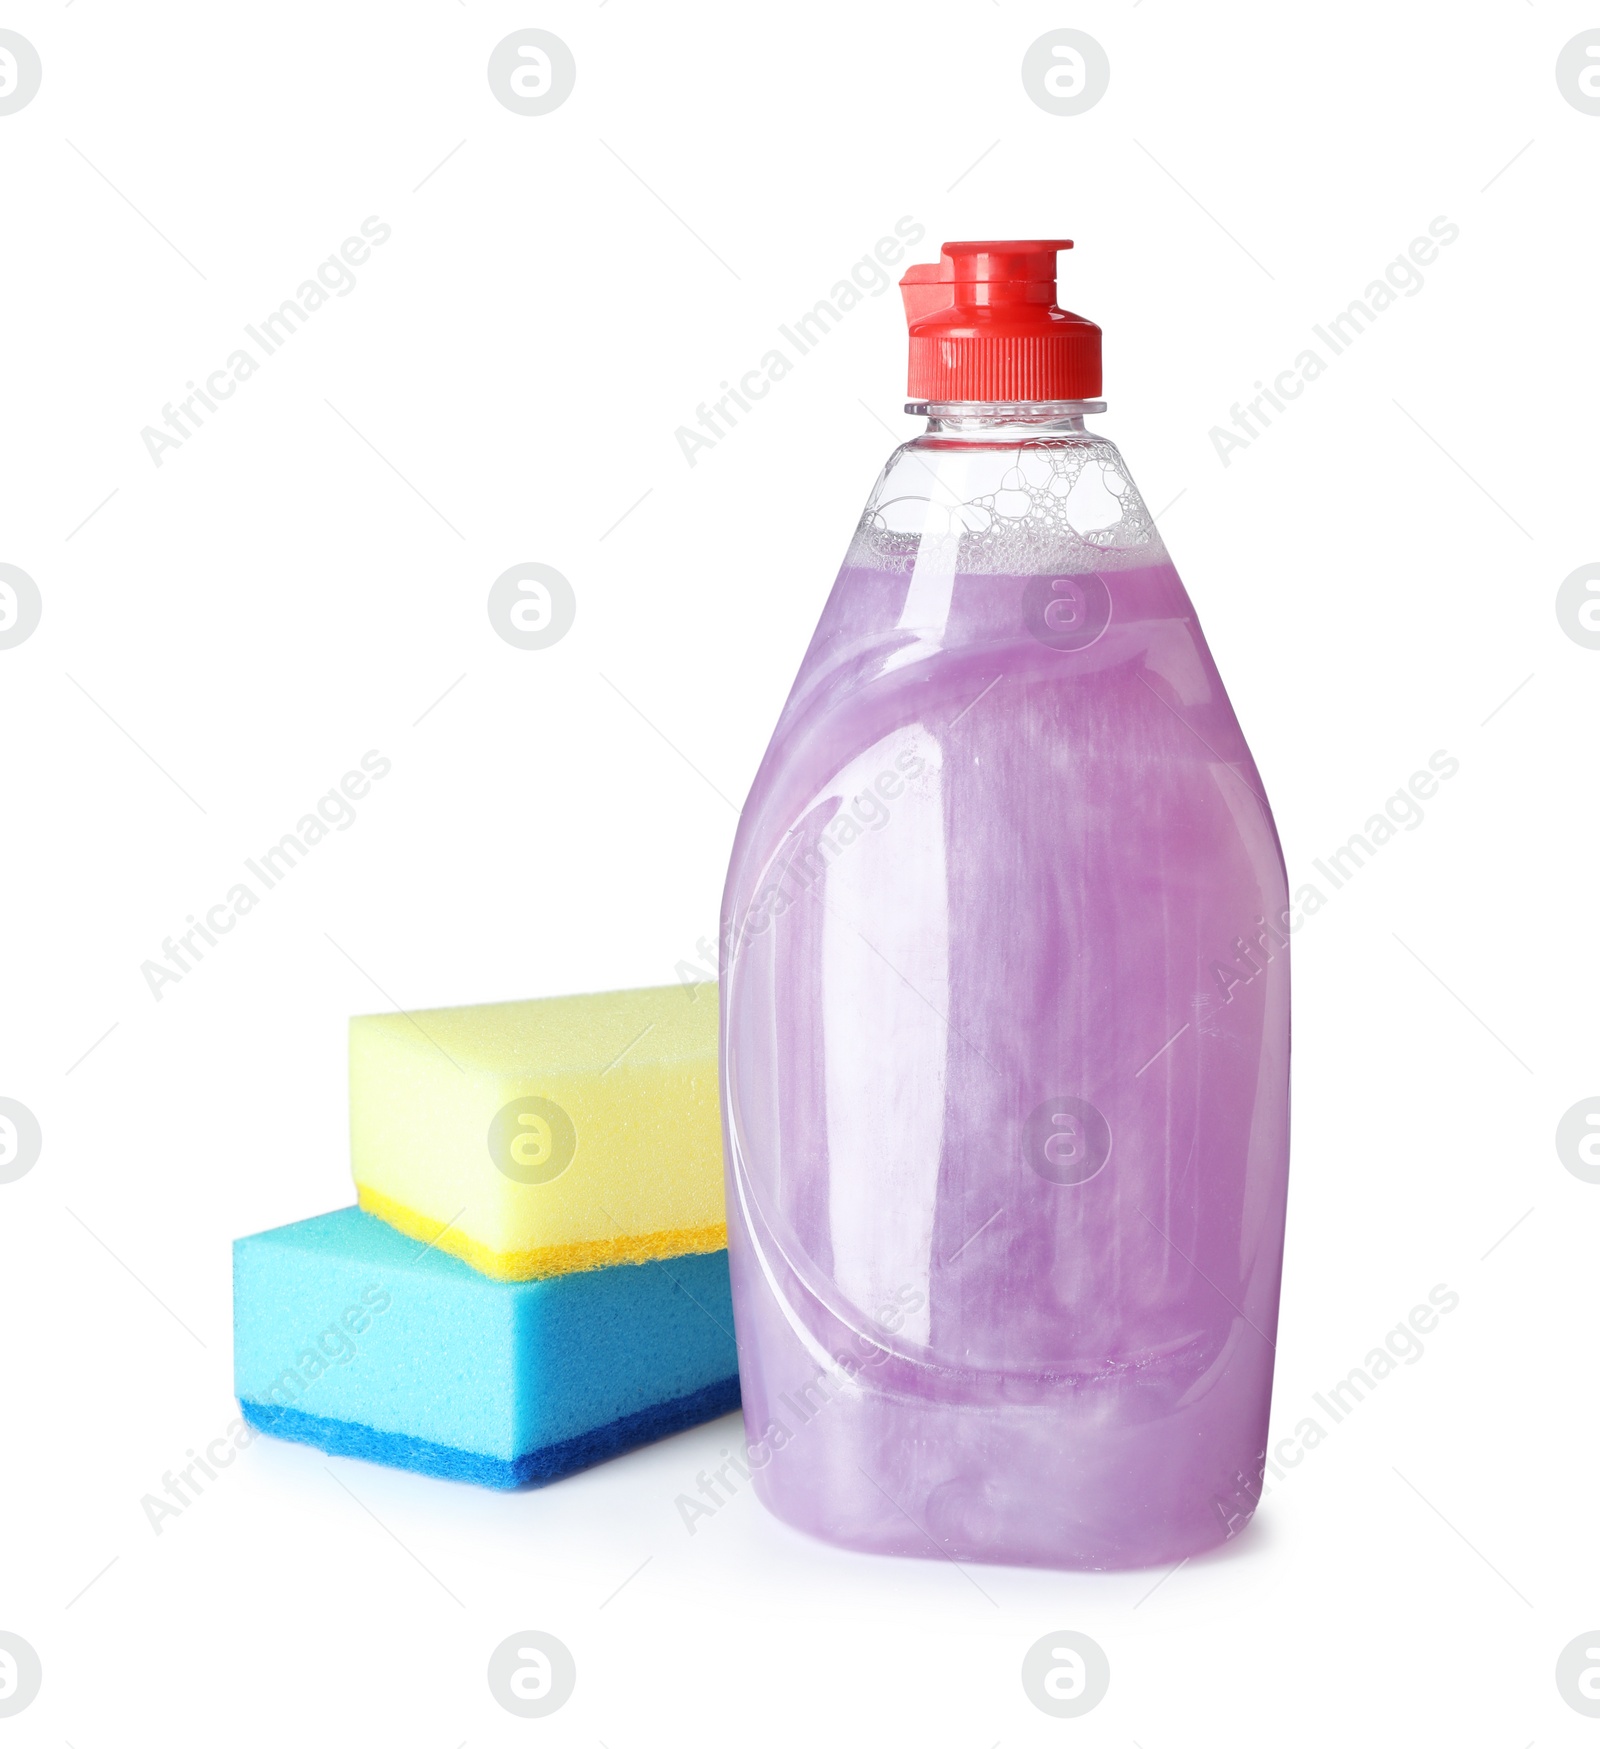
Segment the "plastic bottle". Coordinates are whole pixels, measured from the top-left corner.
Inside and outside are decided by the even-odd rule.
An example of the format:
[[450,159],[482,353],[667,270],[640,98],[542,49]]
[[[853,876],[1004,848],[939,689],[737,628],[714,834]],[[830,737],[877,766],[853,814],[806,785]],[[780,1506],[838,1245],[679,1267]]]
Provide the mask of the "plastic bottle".
[[874,490],[751,790],[736,838],[723,908],[721,1062],[731,1262],[750,1470],[765,1505],[792,1525],[861,1550],[1063,1567],[1123,1567],[1171,1561],[1228,1540],[1248,1521],[1260,1491],[1275,1343],[1288,1162],[1289,912],[1283,862],[1263,788],[1185,591],[1117,448],[1083,424],[1101,410],[1099,328],[1055,306],[1055,240],[945,244],[939,267],[913,267],[902,282],[911,334],[910,395],[928,430],[894,453]]

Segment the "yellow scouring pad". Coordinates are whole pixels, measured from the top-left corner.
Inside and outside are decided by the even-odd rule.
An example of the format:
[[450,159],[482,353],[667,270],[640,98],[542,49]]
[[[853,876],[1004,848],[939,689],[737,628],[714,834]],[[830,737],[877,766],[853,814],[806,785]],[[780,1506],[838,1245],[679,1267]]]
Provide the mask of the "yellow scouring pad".
[[516,1281],[721,1249],[727,1244],[717,1074],[717,986],[702,984],[359,1017],[349,1022],[352,1167],[361,1209],[497,1279]]

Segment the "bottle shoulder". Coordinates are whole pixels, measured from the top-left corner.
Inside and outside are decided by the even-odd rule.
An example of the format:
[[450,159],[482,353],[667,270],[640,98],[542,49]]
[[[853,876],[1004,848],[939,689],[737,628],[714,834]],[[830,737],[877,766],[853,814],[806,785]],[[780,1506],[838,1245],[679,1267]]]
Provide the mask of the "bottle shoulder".
[[893,452],[869,497],[847,555],[846,565],[894,570],[935,563],[954,571],[999,574],[1134,568],[1168,561],[1158,531],[1117,445],[1102,435],[1083,430],[1020,438],[1016,442],[973,441],[939,431],[922,434]]

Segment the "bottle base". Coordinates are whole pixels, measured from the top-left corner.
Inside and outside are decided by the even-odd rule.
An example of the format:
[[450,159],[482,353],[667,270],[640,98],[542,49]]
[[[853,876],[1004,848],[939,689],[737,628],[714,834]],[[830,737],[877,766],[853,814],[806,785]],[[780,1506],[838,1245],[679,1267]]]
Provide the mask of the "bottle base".
[[777,1518],[811,1535],[862,1552],[1065,1570],[1116,1571],[1168,1565],[1232,1542],[1247,1526],[1260,1499],[1272,1352],[1259,1338],[1213,1375],[1210,1390],[1179,1392],[1180,1381],[1109,1377],[1096,1387],[1031,1401],[951,1402],[874,1388],[861,1378],[836,1385],[794,1377],[775,1391],[773,1378],[746,1371],[742,1397],[753,1491]]
[[973,1525],[966,1534],[939,1534],[917,1521],[886,1493],[882,1501],[884,1517],[819,1518],[793,1508],[793,1504],[774,1497],[758,1475],[754,1488],[764,1507],[787,1526],[826,1544],[864,1554],[948,1561],[958,1565],[1009,1566],[1062,1571],[1117,1572],[1159,1568],[1207,1554],[1239,1540],[1253,1520],[1254,1509],[1246,1503],[1226,1502],[1213,1518],[1176,1528],[1164,1527],[1147,1535],[1126,1534],[1115,1537],[1056,1540],[1048,1534],[1016,1536],[997,1523],[984,1535]]

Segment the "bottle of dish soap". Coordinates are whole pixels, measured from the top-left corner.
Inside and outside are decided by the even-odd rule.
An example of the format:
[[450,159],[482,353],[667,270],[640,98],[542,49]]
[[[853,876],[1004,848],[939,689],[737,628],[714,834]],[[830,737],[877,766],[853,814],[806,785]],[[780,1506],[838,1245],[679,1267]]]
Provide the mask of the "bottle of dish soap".
[[788,1523],[854,1549],[1068,1568],[1117,1568],[1176,1561],[1236,1535],[1259,1498],[1272,1376],[1288,1171],[1289,929],[1285,869],[1264,789],[1182,584],[1117,448],[1084,424],[1101,410],[1100,329],[1056,305],[1056,240],[946,243],[940,263],[906,273],[911,405],[928,428],[893,454],[872,494],[754,783],[737,832],[722,914],[722,1078],[729,1240],[749,1462],[761,1499]]

